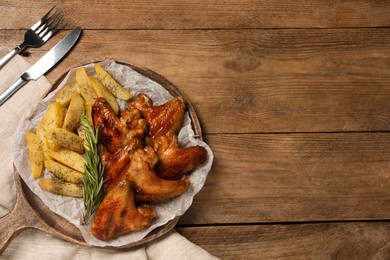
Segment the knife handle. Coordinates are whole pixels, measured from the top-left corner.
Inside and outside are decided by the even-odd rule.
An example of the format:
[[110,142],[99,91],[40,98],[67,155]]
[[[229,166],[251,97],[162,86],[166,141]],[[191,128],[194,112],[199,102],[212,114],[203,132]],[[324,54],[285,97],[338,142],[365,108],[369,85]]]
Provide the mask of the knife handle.
[[21,48],[19,47],[17,47],[15,48],[8,53],[2,58],[0,60],[0,69],[4,67],[7,62],[8,64],[8,61],[12,59],[15,55],[21,51]]
[[23,78],[19,78],[18,80],[13,83],[10,87],[0,94],[0,106],[6,102],[11,96],[28,82],[29,81],[24,80]]

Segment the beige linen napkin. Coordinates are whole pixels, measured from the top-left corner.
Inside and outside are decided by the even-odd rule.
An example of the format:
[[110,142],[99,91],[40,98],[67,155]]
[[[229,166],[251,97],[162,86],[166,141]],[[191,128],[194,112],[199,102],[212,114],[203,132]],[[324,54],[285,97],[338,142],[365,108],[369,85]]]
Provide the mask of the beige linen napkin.
[[[158,240],[134,249],[121,250],[98,248],[90,248],[73,244],[56,238],[41,231],[33,229],[28,229],[23,231],[13,238],[1,256],[0,259],[21,259],[25,260],[32,259],[114,259],[218,259],[191,242],[173,230],[168,234]],[[6,215],[12,208],[15,201],[15,190],[13,176],[13,159],[14,133],[17,126],[25,113],[30,113],[31,105],[37,102],[45,96],[51,90],[51,84],[45,77],[41,77],[39,80],[30,82],[15,94],[4,104],[0,108],[0,190],[2,194],[0,197],[0,217]],[[0,71],[0,93],[16,80],[30,65],[25,59],[17,55],[4,67]],[[0,56],[2,56],[8,51],[0,47]]]

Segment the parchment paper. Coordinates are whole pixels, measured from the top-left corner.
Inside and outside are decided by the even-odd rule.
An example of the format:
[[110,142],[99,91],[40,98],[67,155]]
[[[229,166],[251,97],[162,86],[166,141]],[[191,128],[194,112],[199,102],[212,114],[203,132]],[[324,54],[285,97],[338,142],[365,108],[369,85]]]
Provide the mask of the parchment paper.
[[[24,135],[26,131],[30,130],[35,132],[37,125],[42,118],[49,103],[55,101],[55,93],[67,84],[75,81],[75,69],[70,71],[63,81],[56,90],[52,92],[43,100],[37,104],[33,104],[33,114],[26,114],[17,128],[14,156],[14,164],[20,175],[31,190],[54,212],[68,220],[79,228],[86,242],[91,245],[100,246],[120,246],[141,240],[151,231],[156,228],[165,224],[170,220],[185,213],[192,203],[194,196],[200,191],[204,184],[211,167],[213,159],[213,153],[206,143],[195,138],[188,113],[186,113],[184,123],[179,135],[179,143],[181,147],[186,147],[198,145],[205,147],[208,153],[208,158],[206,163],[197,169],[188,176],[191,184],[188,190],[183,194],[180,197],[152,206],[157,212],[158,217],[153,221],[152,226],[147,229],[138,232],[134,232],[109,241],[102,241],[95,238],[90,232],[90,225],[81,225],[80,220],[84,210],[83,200],[79,198],[73,198],[52,194],[41,189],[38,185],[38,180],[32,178],[27,145]],[[136,97],[140,93],[144,93],[151,97],[155,105],[160,105],[173,98],[167,90],[157,83],[142,75],[125,65],[119,64],[114,61],[105,61],[100,64],[124,87]],[[85,65],[86,73],[91,76],[95,75],[93,64]],[[46,170],[42,178],[51,177],[51,173]],[[120,106],[122,111],[126,106],[127,102],[121,101]]]

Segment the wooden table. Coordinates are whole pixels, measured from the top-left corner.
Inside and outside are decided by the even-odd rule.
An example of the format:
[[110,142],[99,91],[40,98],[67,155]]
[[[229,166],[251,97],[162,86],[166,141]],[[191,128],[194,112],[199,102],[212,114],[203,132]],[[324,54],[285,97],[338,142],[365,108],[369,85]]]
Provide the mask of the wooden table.
[[[260,1],[249,0],[133,1],[108,1],[75,0],[58,2],[70,24],[43,47],[26,51],[25,56],[32,63],[39,58],[75,25],[80,25],[84,30],[81,40],[72,52],[46,76],[53,83],[69,66],[106,58],[117,59],[148,68],[171,80],[193,105],[201,121],[205,140],[211,147],[215,156],[214,164],[204,187],[175,229],[185,237],[222,259],[271,259],[275,258],[304,259],[382,259],[389,258],[390,222],[390,66],[390,1],[308,1],[298,0]],[[20,42],[26,29],[30,26],[53,5],[53,1],[45,0],[38,1],[6,0],[0,3],[0,44],[11,49]]]

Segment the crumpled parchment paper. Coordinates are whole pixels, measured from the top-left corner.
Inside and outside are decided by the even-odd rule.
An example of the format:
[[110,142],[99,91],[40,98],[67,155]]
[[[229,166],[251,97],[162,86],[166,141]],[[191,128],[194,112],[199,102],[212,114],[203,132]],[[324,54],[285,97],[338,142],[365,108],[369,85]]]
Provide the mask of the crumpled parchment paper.
[[[200,145],[206,148],[208,153],[208,158],[206,163],[194,171],[188,176],[191,184],[188,190],[180,196],[174,199],[152,206],[156,210],[158,215],[149,228],[141,231],[131,233],[109,241],[103,241],[99,240],[92,235],[90,231],[90,225],[82,225],[80,220],[84,210],[83,200],[79,198],[66,197],[53,194],[42,190],[38,185],[38,180],[32,179],[27,144],[24,135],[26,131],[35,131],[38,124],[42,118],[49,103],[55,101],[55,93],[67,84],[75,81],[75,69],[72,69],[67,75],[57,89],[49,94],[46,98],[37,104],[31,111],[36,111],[31,114],[26,114],[17,128],[14,156],[14,163],[17,170],[24,181],[28,186],[51,210],[69,221],[79,228],[86,242],[91,245],[98,246],[120,246],[141,240],[152,230],[165,224],[170,220],[185,213],[192,203],[194,196],[200,191],[204,184],[211,167],[213,159],[213,153],[207,144],[195,137],[191,124],[191,119],[186,112],[184,123],[179,135],[179,143],[181,147],[186,147]],[[160,105],[173,98],[170,93],[159,84],[133,70],[128,66],[111,61],[105,61],[100,64],[124,87],[136,97],[140,93],[144,93],[151,97],[155,105]],[[93,64],[89,64],[84,66],[88,75],[95,75]],[[51,177],[51,173],[45,170],[42,178]],[[126,106],[127,102],[119,101],[122,111]]]

